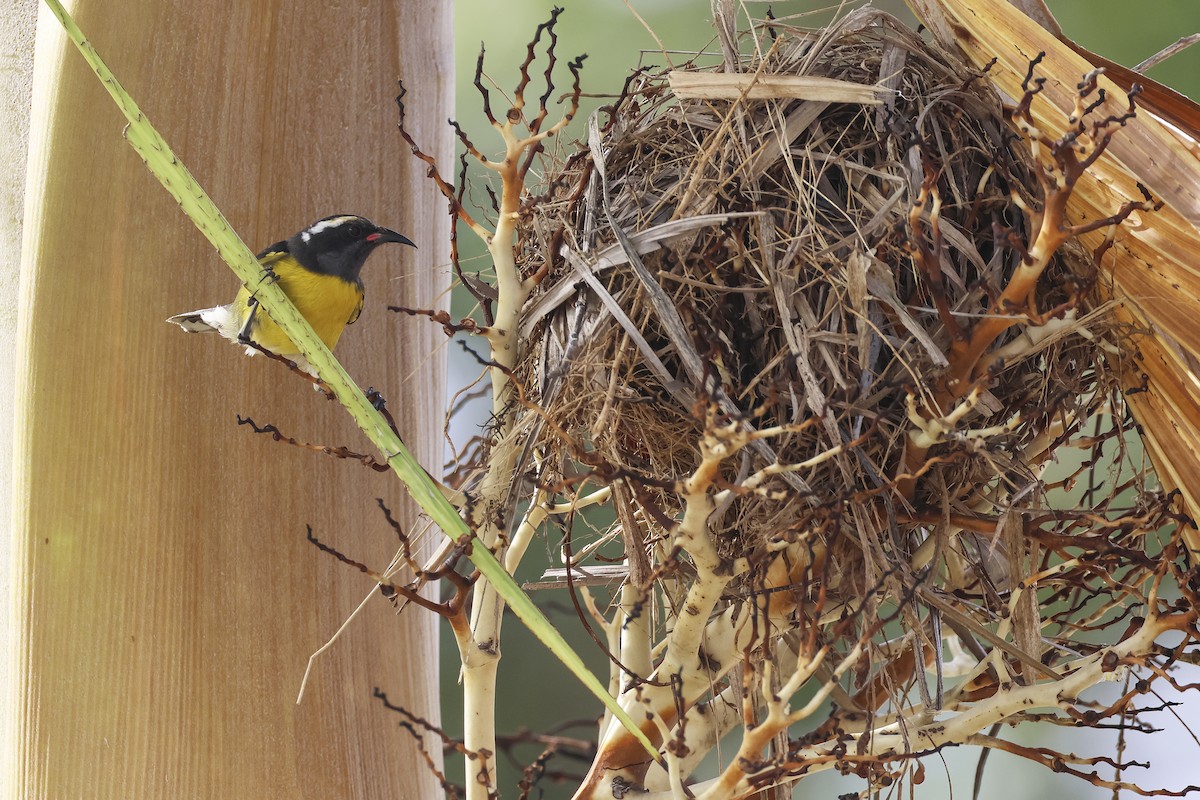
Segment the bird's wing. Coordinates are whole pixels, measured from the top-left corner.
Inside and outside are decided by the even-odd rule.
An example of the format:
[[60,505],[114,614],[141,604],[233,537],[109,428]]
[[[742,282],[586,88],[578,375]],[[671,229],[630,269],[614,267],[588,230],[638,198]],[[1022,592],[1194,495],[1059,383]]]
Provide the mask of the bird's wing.
[[272,262],[285,255],[290,251],[286,240],[275,243],[265,248],[256,255],[257,259],[265,265],[269,262]]
[[270,270],[273,265],[288,255],[289,253],[285,242],[281,242],[265,249],[259,253],[257,257],[264,270]]
[[358,291],[358,299],[356,305],[347,322],[347,324],[352,324],[356,322],[360,316],[362,312],[364,304],[364,292],[361,284],[357,287]]

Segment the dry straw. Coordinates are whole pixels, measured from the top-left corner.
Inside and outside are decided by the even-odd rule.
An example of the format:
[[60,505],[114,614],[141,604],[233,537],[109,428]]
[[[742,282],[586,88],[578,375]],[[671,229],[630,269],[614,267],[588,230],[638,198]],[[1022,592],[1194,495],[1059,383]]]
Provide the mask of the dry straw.
[[[603,124],[599,141],[558,176],[559,196],[535,208],[525,256],[556,263],[523,324],[538,333],[522,368],[522,383],[542,387],[532,398],[557,428],[540,430],[545,446],[562,454],[550,464],[577,461],[583,448],[637,483],[665,509],[677,505],[673,481],[696,468],[707,402],[745,429],[786,428],[725,465],[728,485],[767,466],[812,464],[765,479],[755,492],[738,491],[715,534],[730,553],[746,554],[802,532],[856,563],[869,553],[872,569],[837,569],[853,595],[877,584],[893,558],[898,522],[911,523],[916,509],[928,514],[992,512],[1005,494],[1020,490],[1032,505],[1046,502],[1036,482],[1051,446],[1109,403],[1115,383],[1103,349],[1119,335],[1094,299],[1097,275],[1085,253],[1057,255],[1038,284],[1037,301],[1047,326],[1016,325],[996,344],[1003,354],[924,474],[910,503],[887,503],[912,423],[910,405],[925,415],[955,338],[986,316],[1023,316],[993,304],[1013,275],[1030,229],[1010,192],[1035,205],[1036,182],[1025,145],[1015,139],[985,81],[880,16],[858,14],[819,36],[779,31],[770,52],[741,66],[742,74],[680,73],[638,76]],[[814,76],[828,84],[850,85],[840,101],[822,85],[818,99],[729,102],[729,87],[780,86],[782,77]],[[937,308],[945,306],[957,330],[949,330]],[[872,513],[892,504],[891,523]],[[711,98],[696,95],[697,86],[716,87]],[[616,240],[616,228],[629,237],[631,248]],[[689,86],[685,100],[671,88]]]
[[[912,773],[915,754],[969,739],[1050,763],[1033,751],[980,736],[992,722],[1073,704],[1079,688],[1119,663],[1167,670],[1183,649],[1150,655],[1159,630],[1193,628],[1195,611],[1175,615],[1155,598],[1160,581],[1187,568],[1177,536],[1189,524],[1156,481],[1136,442],[1123,388],[1142,329],[1112,311],[1109,246],[1083,247],[1078,234],[1118,230],[1131,215],[1156,213],[1153,195],[1111,208],[1104,219],[1068,220],[1064,210],[1076,183],[1136,111],[1136,99],[1119,98],[1120,114],[1098,105],[1095,78],[1080,75],[1078,114],[1061,138],[1042,133],[1031,114],[1042,88],[1033,62],[1021,96],[1004,108],[985,71],[974,70],[883,13],[865,8],[816,33],[771,20],[744,37],[723,35],[721,64],[633,74],[619,100],[591,119],[587,145],[561,162],[546,193],[523,204],[518,253],[521,275],[545,274],[520,314],[521,356],[512,374],[523,395],[504,423],[520,433],[515,493],[537,507],[612,500],[614,520],[595,529],[576,525],[566,539],[566,569],[551,575],[591,604],[589,566],[612,578],[595,553],[623,558],[625,583],[596,614],[609,639],[613,687],[659,747],[665,764],[653,766],[619,727],[603,725],[598,753],[577,797],[612,796],[634,785],[675,797],[722,735],[742,729],[717,778],[692,785],[694,797],[737,797],[826,768],[856,771],[882,786]],[[1095,714],[1092,724],[1138,724],[1132,705]],[[1107,787],[1079,758],[1066,757],[1063,769]],[[1108,649],[1096,644],[1096,628],[1116,624]]]

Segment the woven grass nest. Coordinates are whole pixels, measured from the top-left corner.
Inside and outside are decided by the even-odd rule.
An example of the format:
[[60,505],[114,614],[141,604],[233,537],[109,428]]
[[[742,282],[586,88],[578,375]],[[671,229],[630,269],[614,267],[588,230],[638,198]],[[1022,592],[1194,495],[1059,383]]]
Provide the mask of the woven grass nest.
[[[987,378],[960,407],[955,435],[930,447],[918,481],[904,474],[904,442],[945,372],[953,337],[936,308],[943,301],[964,328],[991,313],[1031,234],[1022,208],[1040,205],[1029,147],[1010,131],[1000,101],[981,76],[885,14],[866,8],[817,33],[773,25],[770,51],[739,57],[739,77],[818,77],[873,87],[878,104],[742,95],[702,88],[723,69],[690,67],[669,75],[640,72],[631,78],[620,100],[593,120],[589,145],[570,157],[526,222],[522,251],[526,274],[550,265],[524,320],[531,344],[516,375],[550,424],[533,427],[543,458],[540,485],[564,485],[585,472],[625,480],[639,524],[664,531],[670,521],[646,509],[678,509],[678,480],[697,468],[704,431],[720,425],[786,430],[759,439],[722,465],[721,483],[730,487],[770,464],[793,465],[751,491],[742,486],[708,520],[725,558],[772,552],[783,541],[810,541],[827,589],[843,597],[874,591],[897,564],[908,570],[919,542],[913,531],[958,516],[1065,505],[1070,496],[1039,480],[1053,452],[1104,411],[1086,468],[1100,478],[1085,502],[1090,513],[1102,514],[1122,482],[1104,466],[1128,458],[1124,447],[1102,447],[1128,426],[1117,383],[1116,343],[1125,335],[1107,314],[1093,254],[1067,244],[1038,281],[1034,304],[1054,324],[1013,327],[997,341]],[[965,553],[976,565],[951,588],[968,591],[981,576],[1003,574],[967,530]],[[628,553],[635,583],[649,576],[638,555]],[[1139,501],[1165,514],[1161,496],[1143,490]],[[920,254],[937,263],[936,285],[919,265]],[[1079,469],[1056,484],[1070,489]]]

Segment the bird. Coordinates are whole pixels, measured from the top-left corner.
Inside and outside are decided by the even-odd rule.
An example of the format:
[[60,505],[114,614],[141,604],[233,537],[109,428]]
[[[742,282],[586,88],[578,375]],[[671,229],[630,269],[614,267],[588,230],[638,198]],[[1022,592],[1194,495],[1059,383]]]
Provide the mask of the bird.
[[[380,244],[395,243],[417,247],[408,237],[353,214],[334,214],[320,219],[288,238],[264,249],[257,256],[269,280],[275,280],[325,344],[333,350],[345,327],[358,319],[363,309],[364,289],[360,274],[368,257]],[[227,339],[246,346],[247,355],[254,355],[256,351],[252,344],[296,363],[298,368],[316,376],[295,345],[265,312],[260,311],[250,288],[243,286],[231,303],[171,316],[166,320],[189,332],[215,331]]]

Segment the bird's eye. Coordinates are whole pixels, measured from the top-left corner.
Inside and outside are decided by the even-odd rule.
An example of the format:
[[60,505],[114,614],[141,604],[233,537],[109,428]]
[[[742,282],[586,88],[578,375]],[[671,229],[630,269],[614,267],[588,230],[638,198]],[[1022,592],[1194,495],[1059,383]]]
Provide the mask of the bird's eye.
[[349,237],[355,239],[361,238],[363,234],[363,228],[360,224],[354,223],[350,223],[345,229]]

